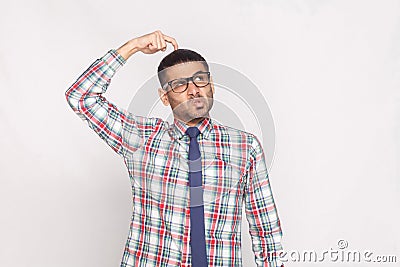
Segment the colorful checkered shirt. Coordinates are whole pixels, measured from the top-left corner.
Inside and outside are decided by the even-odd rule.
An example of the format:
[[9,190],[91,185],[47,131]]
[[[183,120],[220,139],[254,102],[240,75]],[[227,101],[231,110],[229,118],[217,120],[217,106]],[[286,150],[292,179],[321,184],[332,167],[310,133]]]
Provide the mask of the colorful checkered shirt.
[[[133,208],[129,233],[125,246],[120,266],[191,266],[190,237],[190,214],[188,150],[190,139],[185,133],[188,126],[174,117],[173,125],[159,118],[152,118],[135,115],[114,105],[103,96],[114,74],[126,61],[115,49],[111,49],[102,57],[96,60],[66,91],[66,98],[75,113],[82,119],[119,155],[123,158],[129,174],[133,199]],[[283,266],[278,254],[282,249],[281,241],[282,233],[275,203],[272,194],[262,147],[256,136],[250,133],[222,125],[208,116],[196,125],[200,131],[198,138],[202,158],[203,192],[206,246],[209,266],[242,266],[241,241],[241,223],[243,202],[252,242],[252,249],[257,266]]]

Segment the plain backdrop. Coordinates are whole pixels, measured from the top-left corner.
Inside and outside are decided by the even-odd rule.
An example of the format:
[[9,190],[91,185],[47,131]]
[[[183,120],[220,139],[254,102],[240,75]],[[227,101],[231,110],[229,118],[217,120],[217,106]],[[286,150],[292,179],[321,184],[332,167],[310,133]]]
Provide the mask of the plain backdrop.
[[[106,1],[102,0],[58,1],[1,1],[0,32],[0,82],[1,94],[0,117],[0,266],[9,267],[119,266],[128,233],[132,206],[129,177],[122,160],[85,124],[72,112],[65,99],[64,92],[91,63],[112,48],[117,48],[128,40],[158,29],[175,38],[182,47],[194,49],[211,61],[227,65],[243,73],[256,84],[267,100],[274,118],[276,140],[273,164],[270,169],[270,179],[284,234],[283,244],[286,251],[314,250],[318,252],[337,248],[337,240],[346,240],[350,250],[371,251],[376,255],[397,255],[397,262],[384,266],[398,266],[400,259],[399,201],[400,185],[400,1],[349,0],[225,1]],[[153,74],[165,53],[151,55],[135,54],[114,77],[105,96],[120,107],[127,108],[137,89]],[[246,220],[242,228],[244,267],[255,266]],[[383,266],[374,263],[343,264],[326,260],[317,266]],[[289,261],[285,266],[316,266],[316,263]]]

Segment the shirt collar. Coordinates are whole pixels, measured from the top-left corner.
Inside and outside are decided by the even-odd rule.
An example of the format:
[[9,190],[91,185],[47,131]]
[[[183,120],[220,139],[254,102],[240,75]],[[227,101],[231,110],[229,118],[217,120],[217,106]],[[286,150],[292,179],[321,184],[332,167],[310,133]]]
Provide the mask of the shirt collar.
[[[213,122],[211,118],[209,117],[204,117],[204,119],[199,122],[195,125],[199,130],[203,138],[207,139],[209,138],[209,134],[211,130],[213,127]],[[187,125],[182,121],[174,117],[173,134],[174,132],[175,138],[182,139],[182,137],[186,135],[186,131],[189,126]]]

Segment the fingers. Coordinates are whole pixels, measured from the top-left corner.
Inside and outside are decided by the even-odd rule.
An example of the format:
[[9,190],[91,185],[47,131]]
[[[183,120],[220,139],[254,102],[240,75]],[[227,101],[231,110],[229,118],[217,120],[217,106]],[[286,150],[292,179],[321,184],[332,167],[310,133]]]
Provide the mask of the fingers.
[[161,50],[164,52],[166,49],[166,43],[164,39],[163,35],[160,31],[159,33],[159,39],[161,43]]
[[166,50],[166,42],[167,42],[171,43],[174,47],[174,50],[176,50],[178,49],[178,45],[175,39],[162,33],[160,30],[158,30],[154,32],[157,36],[157,41],[158,49],[164,51]]
[[177,50],[178,49],[178,45],[175,39],[171,37],[164,34],[163,35],[163,39],[168,42],[172,44],[174,46],[174,50]]
[[167,35],[163,34],[160,30],[157,30],[152,33],[146,35],[147,39],[147,50],[144,52],[144,50],[141,52],[147,53],[154,53],[160,50],[164,52],[167,48],[167,43],[171,43],[176,51],[178,49],[178,45],[175,39]]
[[160,50],[162,49],[161,39],[160,35],[161,35],[160,31],[156,31],[156,35],[157,49]]
[[148,46],[150,50],[157,50],[157,42],[156,38],[157,39],[155,34],[151,34],[150,37],[150,42]]

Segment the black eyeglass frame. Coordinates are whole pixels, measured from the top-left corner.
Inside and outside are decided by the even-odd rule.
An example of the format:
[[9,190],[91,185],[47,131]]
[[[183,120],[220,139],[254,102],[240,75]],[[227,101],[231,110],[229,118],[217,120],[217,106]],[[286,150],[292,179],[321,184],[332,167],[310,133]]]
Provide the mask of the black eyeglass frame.
[[[190,77],[174,79],[164,84],[164,86],[162,87],[166,92],[167,90],[167,85],[169,86],[174,93],[182,93],[186,91],[188,87],[189,82],[192,81],[195,86],[199,88],[202,88],[208,86],[210,83],[210,72],[208,71],[199,71],[194,74],[194,75]],[[193,79],[196,75],[201,74],[203,74],[206,73],[208,77],[208,82],[207,84],[199,87]],[[184,90],[179,92],[174,91],[174,90],[171,85],[172,83],[173,82],[177,80],[182,80],[184,79],[186,83],[186,86]]]

